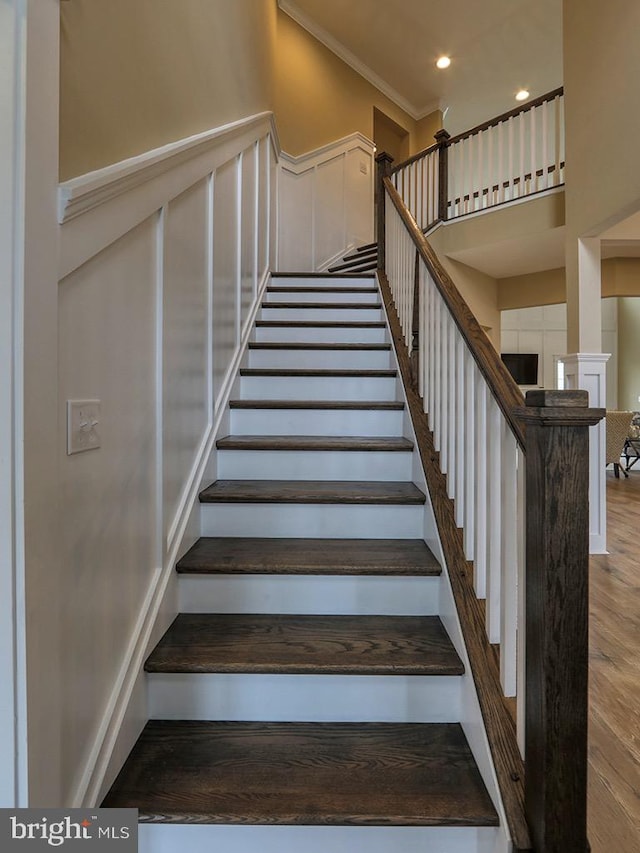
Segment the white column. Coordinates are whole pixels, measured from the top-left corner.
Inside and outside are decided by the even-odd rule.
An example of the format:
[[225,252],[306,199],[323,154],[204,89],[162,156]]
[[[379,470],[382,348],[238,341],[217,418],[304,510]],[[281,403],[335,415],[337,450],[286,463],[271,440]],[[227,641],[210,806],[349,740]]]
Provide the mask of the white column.
[[[605,465],[605,420],[590,429],[590,451],[589,455],[590,477],[589,499],[590,503],[590,553],[599,554],[606,553],[606,488]],[[590,406],[596,408],[606,408],[606,364],[611,355],[606,353],[577,353],[565,356],[562,360],[564,364],[565,389],[571,390],[580,389],[589,391]]]

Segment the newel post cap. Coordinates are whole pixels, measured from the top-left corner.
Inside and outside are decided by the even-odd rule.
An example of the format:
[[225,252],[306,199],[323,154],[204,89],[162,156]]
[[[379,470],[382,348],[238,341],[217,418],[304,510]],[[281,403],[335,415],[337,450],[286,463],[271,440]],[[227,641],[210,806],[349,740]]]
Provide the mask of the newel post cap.
[[542,426],[591,426],[596,424],[605,417],[606,410],[599,408],[589,408],[589,393],[585,390],[567,390],[535,389],[526,392],[525,405],[514,410],[515,416],[526,424],[536,424]]

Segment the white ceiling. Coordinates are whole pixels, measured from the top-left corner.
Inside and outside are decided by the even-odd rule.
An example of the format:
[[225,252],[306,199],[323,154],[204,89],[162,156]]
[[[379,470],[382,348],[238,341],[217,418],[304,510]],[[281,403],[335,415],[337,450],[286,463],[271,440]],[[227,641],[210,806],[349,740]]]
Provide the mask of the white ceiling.
[[[278,0],[280,7],[362,74],[415,118],[419,118],[438,108],[446,110],[445,127],[454,135],[516,106],[514,95],[523,86],[534,98],[562,85],[562,0]],[[451,67],[443,71],[436,69],[435,60],[444,53],[452,57]]]

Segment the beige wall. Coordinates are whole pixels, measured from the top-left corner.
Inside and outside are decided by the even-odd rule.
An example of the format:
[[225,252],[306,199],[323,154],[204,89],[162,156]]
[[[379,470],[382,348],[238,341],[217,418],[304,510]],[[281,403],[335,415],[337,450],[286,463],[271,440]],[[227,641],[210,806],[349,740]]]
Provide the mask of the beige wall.
[[60,179],[64,180],[182,138],[272,108],[273,104],[273,71],[276,30],[276,0],[79,0],[61,4]]
[[442,112],[437,110],[416,122],[416,129],[414,149],[412,153],[416,153],[435,144],[434,134],[442,128]]
[[635,297],[623,297],[618,300],[618,350],[619,354],[618,371],[618,405],[620,409],[635,411],[640,410],[640,334],[640,298]]
[[[276,61],[276,114],[279,133],[283,149],[288,153],[296,156],[358,131],[373,140],[374,106],[410,134],[409,146],[410,154],[418,150],[417,124],[415,120],[283,12],[279,12]],[[439,111],[429,126],[425,119],[425,127],[435,126],[441,117]]]
[[441,227],[429,236],[429,242],[438,255],[441,262],[479,322],[483,326],[496,350],[500,349],[500,314],[497,303],[497,280],[471,267],[446,257],[442,243],[448,229]]
[[497,304],[500,311],[563,303],[566,301],[565,278],[565,268],[560,268],[531,274],[510,277],[499,279],[497,283]]
[[[497,297],[499,311],[561,303],[566,301],[566,289],[565,268],[560,268],[531,274],[498,279]],[[640,296],[640,258],[611,258],[603,261],[601,267],[601,298],[617,296]]]
[[397,124],[378,108],[373,107],[373,134],[372,138],[378,152],[387,152],[396,163],[401,163],[410,156],[410,134],[407,129]]
[[636,109],[640,63],[638,36],[640,29],[640,3],[633,0],[563,0],[566,155],[567,275],[569,338],[569,351],[590,351],[591,341],[590,328],[597,326],[591,320],[599,295],[587,286],[578,289],[577,275],[578,261],[577,241],[580,236],[600,233],[604,227],[640,207],[640,110]]

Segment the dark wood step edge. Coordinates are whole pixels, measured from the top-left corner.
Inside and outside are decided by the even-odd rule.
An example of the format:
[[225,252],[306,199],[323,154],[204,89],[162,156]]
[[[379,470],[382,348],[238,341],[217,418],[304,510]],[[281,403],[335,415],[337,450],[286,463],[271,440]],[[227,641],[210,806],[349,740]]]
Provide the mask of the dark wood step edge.
[[411,440],[391,437],[368,437],[344,436],[340,437],[279,435],[228,435],[216,440],[216,448],[226,450],[282,451],[339,452],[410,452],[414,449]]
[[519,751],[515,725],[505,706],[495,657],[488,641],[481,609],[473,585],[473,565],[466,560],[461,532],[456,524],[453,503],[448,496],[445,477],[439,467],[439,461],[421,398],[413,388],[410,365],[403,334],[393,301],[388,280],[385,274],[378,273],[379,281],[414,430],[450,578],[451,584],[491,751],[511,837],[518,853],[529,853],[532,848],[524,807],[524,763]]
[[239,372],[240,376],[256,377],[267,376],[277,377],[344,378],[393,378],[397,376],[397,371],[392,369],[369,370],[365,369],[298,369],[276,368],[241,368]]
[[260,304],[262,309],[313,310],[380,310],[383,304],[379,302],[287,302],[264,301]]
[[[271,279],[303,278],[306,279],[329,279],[332,277],[326,273],[328,272],[277,272],[271,273]],[[374,276],[355,273],[345,273],[343,278],[366,279],[372,279]]]
[[248,349],[261,350],[291,350],[302,351],[306,350],[321,351],[343,351],[348,352],[361,351],[366,352],[391,351],[391,343],[336,343],[314,342],[266,342],[250,341],[248,344]]
[[285,320],[256,320],[255,325],[258,327],[281,328],[327,328],[346,329],[382,329],[387,327],[385,321],[331,321]]
[[333,401],[311,400],[251,400],[243,399],[241,400],[231,400],[229,404],[230,408],[241,409],[281,409],[304,410],[351,410],[376,411],[380,410],[391,411],[405,410],[404,402],[400,401]]
[[282,575],[440,577],[442,570],[435,556],[423,540],[398,540],[291,538],[278,539],[255,537],[201,537],[177,562],[176,571],[181,574],[251,574]]

